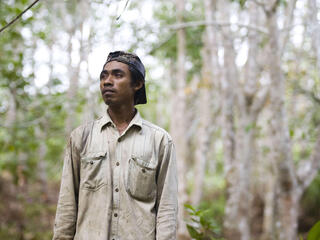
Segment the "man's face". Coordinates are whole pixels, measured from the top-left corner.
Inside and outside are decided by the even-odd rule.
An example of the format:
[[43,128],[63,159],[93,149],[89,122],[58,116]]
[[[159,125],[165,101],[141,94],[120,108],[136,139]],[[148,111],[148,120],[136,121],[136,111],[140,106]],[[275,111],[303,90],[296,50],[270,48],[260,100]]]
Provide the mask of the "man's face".
[[131,81],[131,75],[127,64],[120,62],[114,61],[110,61],[112,62],[107,63],[104,68],[100,75],[100,88],[101,92],[104,102],[108,105],[120,105],[133,104],[135,91],[137,90],[137,86],[132,86]]

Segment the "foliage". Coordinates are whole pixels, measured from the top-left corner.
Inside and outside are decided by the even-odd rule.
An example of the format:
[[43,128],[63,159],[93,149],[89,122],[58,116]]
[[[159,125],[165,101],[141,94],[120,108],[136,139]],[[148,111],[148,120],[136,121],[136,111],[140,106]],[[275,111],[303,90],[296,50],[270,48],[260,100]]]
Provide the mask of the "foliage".
[[230,1],[235,2],[240,3],[238,4],[242,7],[240,8],[244,8],[245,4],[247,1],[248,0],[232,0]]
[[[21,19],[0,35],[0,47],[1,51],[0,62],[1,69],[0,74],[0,85],[2,88],[0,93],[3,97],[0,103],[0,115],[1,119],[5,119],[9,112],[14,113],[16,119],[9,119],[1,122],[2,127],[5,123],[7,128],[0,128],[0,172],[5,169],[9,170],[13,175],[16,183],[18,176],[18,155],[22,156],[22,153],[29,152],[30,156],[26,162],[31,168],[20,168],[23,175],[31,175],[28,170],[34,168],[35,159],[33,154],[37,144],[34,138],[34,128],[31,126],[26,126],[22,128],[18,119],[23,118],[23,122],[29,122],[32,117],[30,112],[26,110],[26,106],[32,102],[29,94],[25,90],[30,86],[31,80],[34,76],[33,73],[27,74],[23,74],[25,45],[25,40],[21,32],[22,28],[29,27],[34,19],[33,17]],[[1,25],[5,25],[8,19],[12,19],[16,14],[22,12],[27,1],[14,1],[15,6],[1,1],[0,5]]]
[[307,240],[319,240],[320,238],[320,221],[318,221],[311,229],[308,234]]
[[[34,188],[28,189],[16,186],[6,177],[0,177],[0,213],[1,211],[0,220],[0,239],[13,240],[17,239],[34,240],[47,240],[52,239],[52,221],[55,213],[56,201],[56,195],[55,191],[50,193],[48,196],[41,191],[41,183],[33,181],[29,183]],[[50,188],[56,189],[56,186],[49,185]],[[6,173],[5,176],[9,176]]]
[[[160,39],[152,44],[152,54],[156,55],[161,59],[169,59],[174,62],[177,61],[177,38],[175,30],[170,30],[170,26],[174,25],[176,21],[176,17],[175,13],[176,11],[174,3],[170,1],[164,1],[156,5],[155,13],[155,17],[160,23],[160,27],[157,38]],[[198,74],[202,66],[201,50],[203,46],[203,41],[202,37],[205,29],[204,25],[200,27],[192,28],[185,28],[187,58],[186,60],[189,65],[188,69],[187,81],[190,82],[194,74]],[[184,22],[188,22],[197,21],[203,20],[203,8],[202,1],[199,5],[199,1],[192,0],[188,2],[188,11],[185,11],[183,19]]]
[[[36,6],[23,17],[0,35],[0,204],[0,239],[50,239],[62,162],[62,157],[67,137],[65,123],[69,113],[66,108],[68,79],[68,74],[60,73],[60,69],[55,69],[54,63],[47,60],[41,60],[43,65],[54,71],[47,85],[39,87],[35,82],[35,73],[40,66],[35,59],[37,48],[43,48],[54,57],[57,49],[63,50],[62,61],[69,57],[65,52],[69,36],[75,44],[72,54],[76,56],[81,50],[86,55],[93,51],[92,42],[85,43],[85,49],[77,49],[77,38],[80,33],[79,26],[84,14],[89,14],[91,23],[84,24],[84,35],[88,34],[101,45],[111,44],[132,50],[144,51],[146,55],[150,55],[162,65],[164,72],[157,80],[149,73],[146,85],[148,96],[148,104],[138,108],[143,117],[168,129],[171,119],[170,106],[170,86],[174,79],[177,55],[176,19],[176,7],[174,1],[152,1],[155,13],[151,22],[145,20],[133,21],[125,13],[117,23],[109,20],[115,18],[115,11],[104,7],[118,1],[93,1],[96,7],[95,11],[83,10],[77,7],[87,1],[44,1]],[[286,47],[283,66],[286,80],[286,98],[290,137],[292,142],[293,156],[296,165],[310,157],[318,133],[315,130],[320,122],[320,108],[319,101],[320,82],[319,75],[315,67],[315,56],[307,35],[305,43],[302,47],[289,43]],[[208,158],[215,166],[214,174],[207,172],[204,182],[204,191],[201,204],[197,208],[186,204],[190,217],[187,230],[194,239],[222,239],[221,231],[224,214],[226,184],[224,180],[224,153],[220,145],[218,152],[212,152]],[[205,27],[185,28],[186,38],[186,66],[188,83],[196,75],[201,75],[203,39]],[[319,174],[304,194],[300,204],[301,212],[299,231],[306,232],[319,216],[320,178]],[[22,11],[31,2],[27,0],[0,1],[0,27],[4,25]],[[79,84],[76,98],[74,124],[79,125],[85,113],[87,102],[93,96],[88,94],[88,87]],[[204,21],[203,1],[187,0],[184,22]],[[236,10],[246,10],[248,0],[231,0]],[[143,1],[133,1],[130,9],[139,13],[145,10],[141,7]],[[270,148],[266,145],[260,149],[266,153],[261,156],[261,162],[269,159]],[[266,143],[269,134],[259,130],[258,141]],[[261,126],[255,122],[245,127],[246,134]],[[188,104],[187,118],[198,105],[192,105],[193,99]],[[310,238],[320,231],[318,222],[310,232]],[[125,38],[118,43],[114,40],[123,29]],[[212,137],[217,144],[221,145],[222,133]],[[192,178],[188,177],[189,192],[192,192]],[[76,70],[63,61],[68,72]],[[83,82],[92,77],[88,74],[80,77]],[[80,67],[85,69],[89,62],[85,60]],[[307,24],[304,34],[309,32],[311,24]],[[45,174],[45,182],[40,182],[41,174]],[[12,111],[16,114],[13,120],[9,118]],[[285,6],[287,1],[279,0],[279,4]],[[95,110],[99,109],[101,102],[96,102]],[[44,185],[49,189],[47,194],[43,189]],[[44,169],[40,170],[41,163],[45,163]],[[221,60],[224,52],[219,50]],[[212,104],[221,104],[216,99]],[[74,30],[74,35],[69,34],[70,30]],[[242,41],[246,43],[245,33]],[[305,10],[298,9],[299,14]],[[294,30],[289,33],[295,36]],[[198,116],[194,116],[195,123]]]
[[300,203],[301,207],[300,215],[299,220],[300,218],[299,231],[302,232],[307,232],[317,219],[319,219],[320,213],[319,205],[320,193],[320,174],[318,174],[318,175],[313,181],[310,186],[306,189],[305,193],[304,193]]
[[[231,0],[231,2],[235,2],[239,4],[242,9],[244,8],[247,1],[248,0]],[[285,5],[283,6],[287,5],[287,0],[279,0],[275,3],[279,5]]]
[[221,229],[215,221],[208,210],[199,210],[195,209],[192,205],[186,204],[185,207],[189,214],[191,220],[187,224],[187,228],[191,237],[194,239],[199,240],[222,240],[221,233]]

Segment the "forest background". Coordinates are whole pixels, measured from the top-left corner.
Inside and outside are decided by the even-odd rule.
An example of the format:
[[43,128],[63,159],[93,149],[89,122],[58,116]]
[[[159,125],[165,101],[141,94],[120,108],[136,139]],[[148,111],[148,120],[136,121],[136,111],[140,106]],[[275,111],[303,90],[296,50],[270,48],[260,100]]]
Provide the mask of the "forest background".
[[[175,141],[179,174],[179,239],[208,239],[229,239],[294,240],[306,233],[320,218],[320,90],[320,0],[163,0],[159,1],[81,0],[41,0],[12,25],[0,33],[0,239],[39,240],[51,239],[65,146],[70,132],[77,126],[98,117],[106,110],[99,93],[99,74],[109,51],[128,50],[138,54],[147,67],[147,86],[148,105],[137,106],[143,117],[168,130]],[[0,28],[4,26],[31,4],[32,0],[0,0]]]

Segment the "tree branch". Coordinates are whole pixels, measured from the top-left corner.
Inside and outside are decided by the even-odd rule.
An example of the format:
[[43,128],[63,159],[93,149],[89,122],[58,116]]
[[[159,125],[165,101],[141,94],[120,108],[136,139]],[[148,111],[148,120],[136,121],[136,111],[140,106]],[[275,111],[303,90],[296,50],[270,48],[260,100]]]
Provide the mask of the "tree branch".
[[253,2],[257,5],[261,7],[265,10],[266,8],[266,4],[258,0],[253,0]]
[[170,33],[169,37],[156,46],[151,49],[147,54],[148,55],[153,55],[157,50],[161,48],[171,40],[176,34],[175,32],[171,34]]
[[270,86],[266,86],[266,87],[262,89],[254,99],[254,101],[251,107],[251,111],[255,114],[257,114],[261,111],[263,107],[266,103],[268,99],[270,91]]
[[249,25],[245,24],[237,23],[224,22],[210,21],[193,21],[189,22],[185,22],[171,25],[167,26],[169,27],[169,29],[175,30],[183,28],[194,27],[205,26],[212,25],[221,26],[219,27],[229,26],[233,24],[238,26],[241,27],[247,28],[247,29],[256,31],[264,34],[268,34],[268,32],[266,29],[256,26]]
[[280,0],[276,0],[272,6],[270,10],[273,12],[276,12],[277,8],[280,3]]
[[11,21],[5,26],[4,27],[0,29],[0,34],[3,31],[15,22],[20,18],[21,18],[21,16],[31,8],[38,2],[41,0],[36,0],[22,12]]
[[309,160],[305,160],[303,161],[298,165],[297,172],[298,181],[300,186],[300,193],[302,194],[305,189],[310,185],[312,181],[316,176],[320,168],[320,135],[318,135],[318,138],[316,143],[313,149],[313,152]]
[[276,13],[278,5],[280,4],[280,0],[274,0],[273,4],[272,1],[269,8],[265,7],[264,10],[267,16],[270,16]]
[[320,99],[314,92],[310,91],[307,90],[303,88],[297,84],[296,83],[295,89],[298,93],[303,94],[310,98],[313,101],[318,104],[320,104]]
[[280,56],[284,56],[283,55],[285,48],[287,42],[289,37],[289,33],[292,28],[291,24],[293,21],[294,12],[296,5],[297,0],[291,0],[289,3],[287,10],[287,16],[285,19],[285,21],[283,29],[287,29],[287,31],[284,31],[283,35],[284,35],[281,40],[282,40],[280,43]]
[[130,0],[127,0],[125,4],[124,8],[120,14],[116,19],[117,20],[119,20],[122,14],[123,14],[127,7]]

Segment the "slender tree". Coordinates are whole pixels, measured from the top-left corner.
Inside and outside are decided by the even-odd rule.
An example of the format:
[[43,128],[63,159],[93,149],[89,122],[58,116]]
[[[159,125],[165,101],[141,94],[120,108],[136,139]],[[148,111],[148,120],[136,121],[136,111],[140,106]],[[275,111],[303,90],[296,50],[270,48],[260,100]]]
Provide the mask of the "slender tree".
[[[185,113],[186,111],[186,97],[185,93],[186,79],[186,72],[185,68],[186,54],[186,41],[185,30],[181,28],[177,30],[177,59],[176,90],[172,100],[173,105],[172,114],[172,119],[170,127],[170,131],[175,142],[176,146],[177,161],[178,173],[178,179],[179,183],[178,192],[179,196],[178,203],[179,208],[178,223],[178,235],[179,239],[188,239],[188,234],[185,221],[186,215],[184,208],[184,206],[188,201],[188,196],[186,190],[186,178],[185,180],[186,172],[187,146],[187,140],[185,136],[186,128],[187,130]],[[184,12],[185,4],[184,0],[176,0],[177,14],[177,22],[183,22],[184,16]]]

